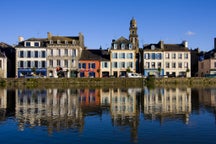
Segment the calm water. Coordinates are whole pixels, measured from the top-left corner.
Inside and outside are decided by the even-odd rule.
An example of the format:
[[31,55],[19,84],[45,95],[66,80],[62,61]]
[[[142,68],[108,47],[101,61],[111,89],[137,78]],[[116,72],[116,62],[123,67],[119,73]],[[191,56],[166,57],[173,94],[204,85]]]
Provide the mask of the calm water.
[[38,144],[50,143],[55,144],[75,144],[94,143],[115,144],[120,143],[124,144],[131,143],[181,143],[202,143],[215,143],[216,139],[216,88],[205,88],[201,89],[189,88],[174,88],[170,89],[164,88],[157,88],[153,89],[143,88],[130,88],[128,89],[112,88],[92,89],[86,88],[78,89],[20,89],[14,90],[0,89],[0,143],[5,144],[21,144],[25,143]]

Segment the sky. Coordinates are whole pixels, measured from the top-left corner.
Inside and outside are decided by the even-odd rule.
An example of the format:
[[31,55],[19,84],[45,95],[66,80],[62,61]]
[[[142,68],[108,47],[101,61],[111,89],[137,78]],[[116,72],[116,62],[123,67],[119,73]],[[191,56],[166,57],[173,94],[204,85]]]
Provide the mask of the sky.
[[51,32],[53,35],[66,36],[77,36],[81,32],[84,36],[85,46],[90,49],[97,49],[101,47],[105,49],[109,48],[113,39],[117,39],[122,36],[128,39],[129,37],[129,28],[130,20],[134,17],[137,23],[140,49],[144,44],[157,43],[161,40],[163,40],[165,44],[179,44],[186,40],[188,43],[190,49],[198,48],[202,51],[207,51],[214,48],[214,39],[216,36],[216,0],[0,0],[0,41],[12,45],[18,44],[18,37],[23,35],[24,39],[33,38],[47,38],[47,32]]

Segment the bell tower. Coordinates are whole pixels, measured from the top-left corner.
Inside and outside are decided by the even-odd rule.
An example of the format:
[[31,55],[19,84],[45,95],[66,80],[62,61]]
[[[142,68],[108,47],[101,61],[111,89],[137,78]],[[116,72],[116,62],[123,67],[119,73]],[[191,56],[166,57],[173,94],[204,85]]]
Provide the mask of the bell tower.
[[130,31],[129,40],[133,45],[133,49],[137,50],[136,51],[136,53],[139,53],[139,43],[137,31],[137,24],[135,18],[134,20],[134,16],[130,21],[130,25],[129,29]]

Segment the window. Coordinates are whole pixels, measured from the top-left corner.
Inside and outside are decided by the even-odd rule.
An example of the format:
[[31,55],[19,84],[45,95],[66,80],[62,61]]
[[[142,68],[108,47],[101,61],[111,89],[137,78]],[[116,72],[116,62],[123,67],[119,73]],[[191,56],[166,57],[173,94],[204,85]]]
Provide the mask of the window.
[[57,44],[61,44],[61,41],[59,40],[57,40]]
[[103,68],[108,68],[108,62],[103,62],[102,65]]
[[88,66],[89,69],[92,68],[94,69],[95,67],[95,63],[89,63]]
[[118,58],[118,54],[117,53],[113,53],[112,56],[112,58]]
[[20,51],[20,58],[24,58],[24,51]]
[[50,55],[53,56],[53,49],[50,50]]
[[150,62],[146,62],[146,68],[150,68]]
[[214,66],[216,69],[216,62],[214,62]]
[[121,62],[121,68],[127,68],[125,66],[125,62]]
[[150,55],[151,54],[148,53],[144,54],[144,59],[150,59]]
[[30,58],[31,58],[31,51],[27,51],[27,57]]
[[39,47],[39,42],[35,42],[34,45],[35,47]]
[[121,45],[121,49],[125,49],[125,44],[122,43]]
[[114,49],[117,49],[117,44],[114,44]]
[[128,62],[128,67],[133,68],[133,62]]
[[58,49],[58,56],[61,56],[61,49]]
[[69,41],[65,40],[65,44],[68,44],[68,42]]
[[84,63],[79,63],[79,68],[84,68],[85,69],[86,68],[86,64]]
[[31,45],[31,43],[30,42],[26,42],[26,47],[30,47]]
[[129,48],[131,51],[132,47],[132,44],[129,44]]
[[76,57],[76,49],[73,49],[72,52],[72,57]]
[[186,61],[184,64],[185,69],[186,68],[188,68],[188,63]]
[[34,61],[34,67],[37,68],[38,68],[39,64],[38,66],[38,61]]
[[155,68],[155,62],[152,62],[151,64],[151,68]]
[[120,58],[124,58],[123,59],[125,58],[125,53],[120,53]]
[[38,52],[39,51],[35,51],[34,53],[34,57],[37,58],[39,57]]
[[24,67],[24,62],[22,61],[20,61],[20,63],[19,67],[22,68]]
[[64,67],[68,67],[68,60],[64,60]]
[[42,58],[45,58],[46,56],[46,52],[44,51],[42,51]]
[[57,66],[61,66],[61,61],[59,60],[57,60]]
[[72,42],[73,45],[76,45],[76,41],[74,39]]
[[127,56],[127,58],[132,59],[133,57],[133,53],[128,53]]
[[2,60],[0,60],[0,68],[2,68]]
[[161,68],[162,64],[161,66],[161,62],[158,62],[158,63],[157,67],[160,68]]
[[27,67],[30,68],[31,68],[31,61],[27,61]]
[[50,44],[53,44],[53,40],[50,40]]
[[185,53],[184,56],[185,59],[188,59],[188,53]]
[[72,59],[71,63],[72,61],[72,67],[75,67],[75,63],[76,64],[74,59]]
[[176,68],[176,63],[172,63],[172,68]]
[[44,61],[41,62],[41,67],[44,68],[46,67],[46,62]]
[[174,53],[172,53],[172,59],[176,59],[176,54]]
[[182,63],[180,61],[178,64],[178,68],[182,68]]
[[152,55],[152,59],[155,59],[155,53],[150,54]]
[[113,68],[117,68],[118,66],[117,62],[113,62],[112,65]]
[[166,59],[169,59],[170,58],[169,53],[166,53],[165,55]]
[[52,67],[53,67],[53,60],[49,60],[49,66]]
[[166,64],[166,68],[169,68],[170,67],[168,61]]
[[68,49],[65,49],[64,52],[65,56],[68,56]]

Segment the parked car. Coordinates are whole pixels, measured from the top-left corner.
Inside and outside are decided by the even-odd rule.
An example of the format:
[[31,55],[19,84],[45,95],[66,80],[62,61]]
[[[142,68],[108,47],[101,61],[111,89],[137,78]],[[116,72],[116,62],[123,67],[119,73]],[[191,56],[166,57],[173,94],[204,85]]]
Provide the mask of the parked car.
[[127,73],[127,77],[132,78],[142,78],[142,75],[137,73]]

